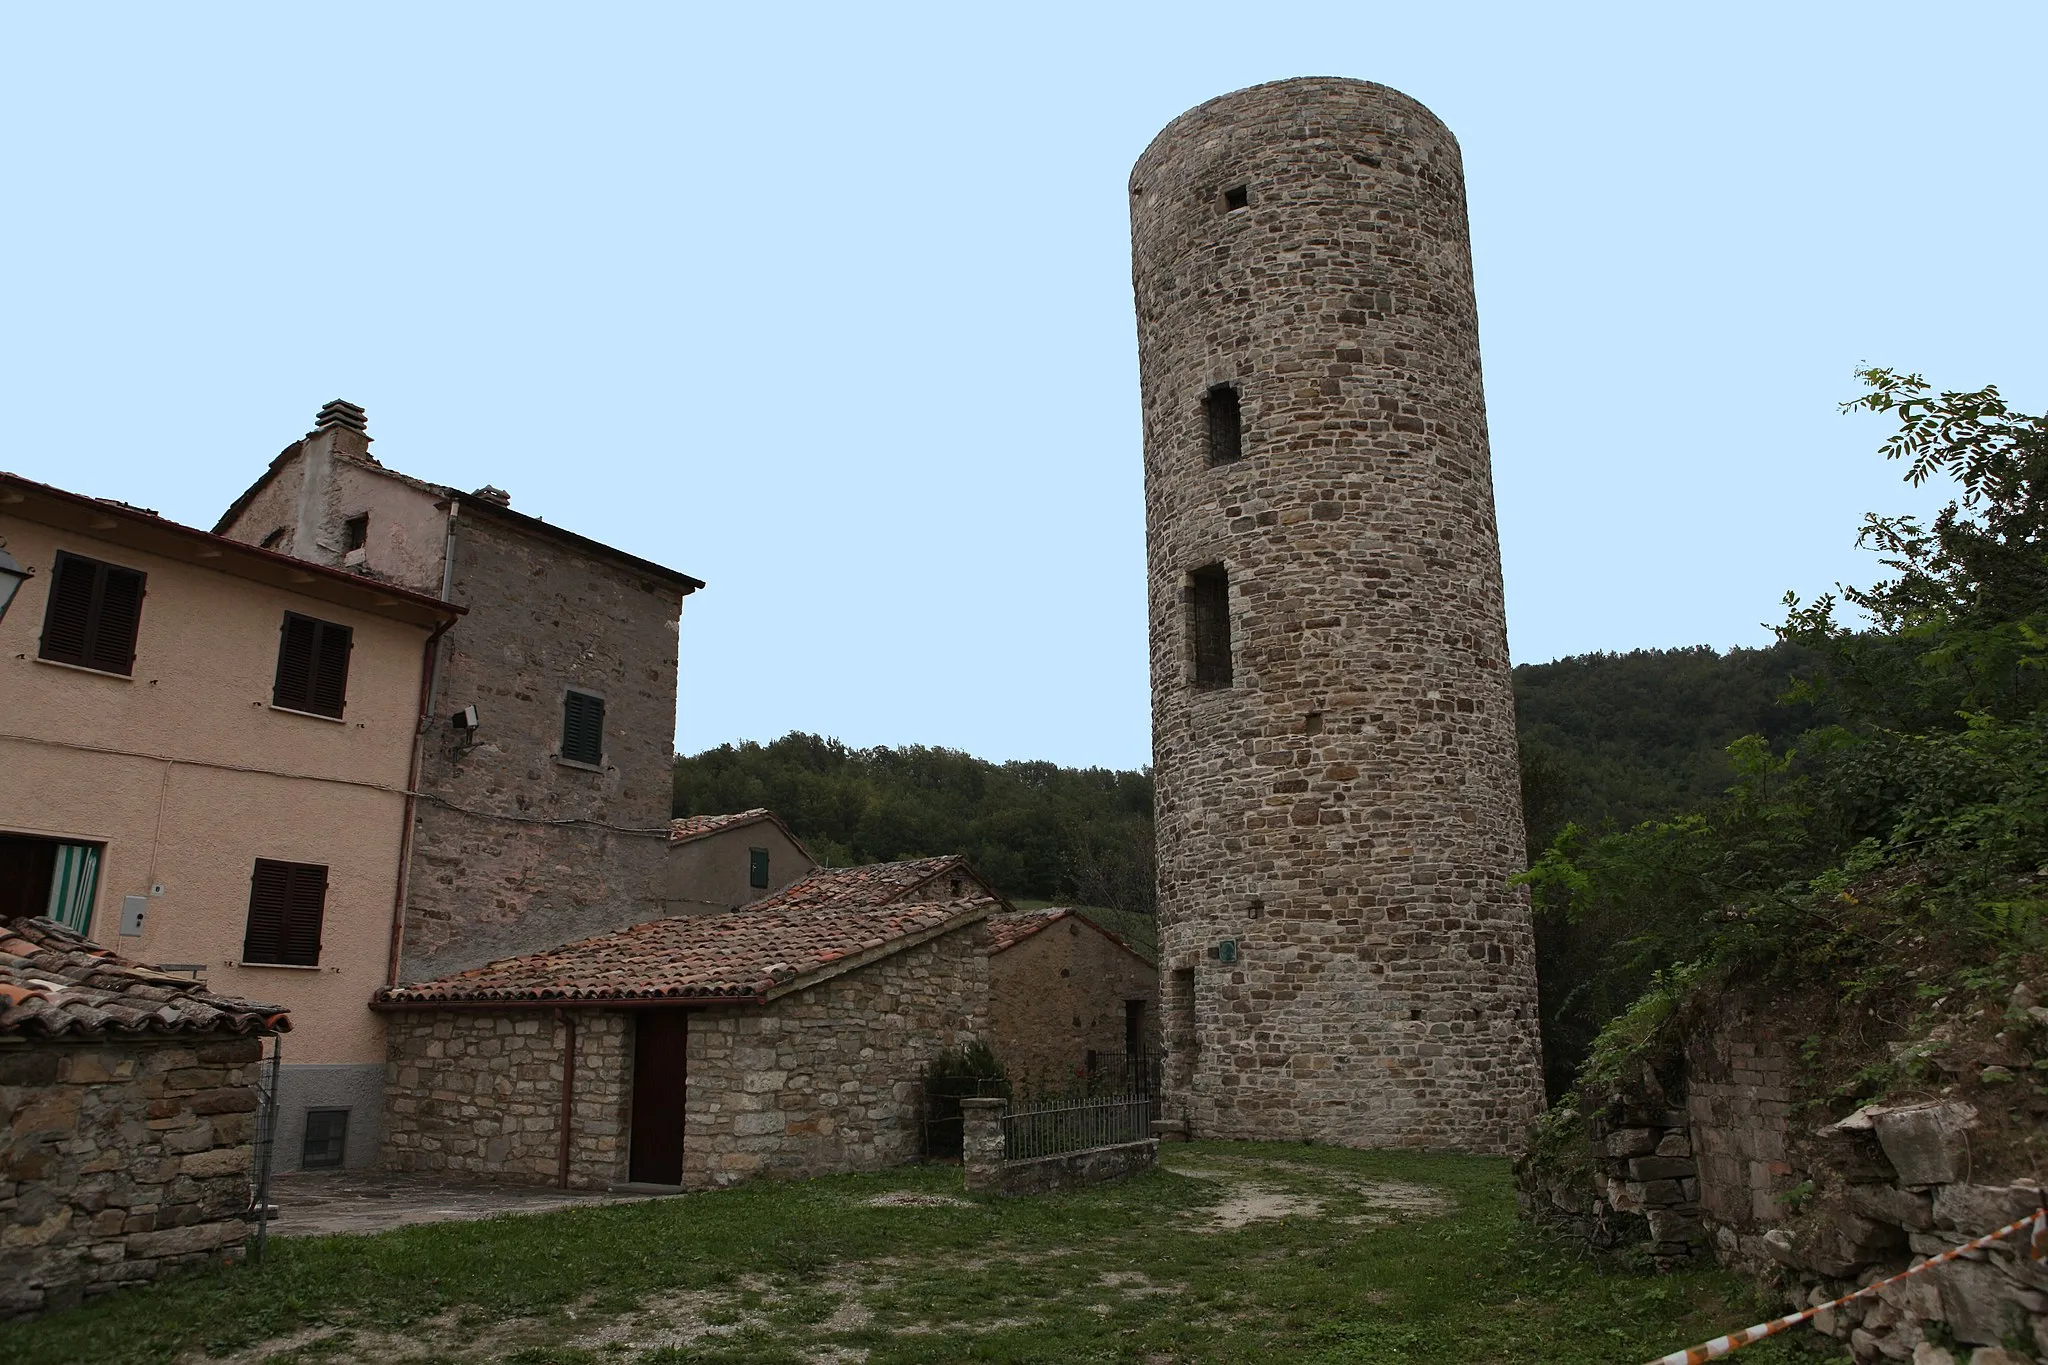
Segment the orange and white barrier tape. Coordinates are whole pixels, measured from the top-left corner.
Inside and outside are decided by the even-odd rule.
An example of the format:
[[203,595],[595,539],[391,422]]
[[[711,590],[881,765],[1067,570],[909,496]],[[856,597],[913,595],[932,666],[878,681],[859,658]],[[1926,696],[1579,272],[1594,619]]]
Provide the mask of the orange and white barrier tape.
[[1647,1365],[1695,1365],[1727,1355],[1741,1347],[1799,1326],[1825,1311],[1835,1309],[1955,1259],[1970,1251],[1982,1249],[2031,1225],[2029,1257],[2038,1261],[2048,1257],[2048,1206],[1986,1235],[1948,1250],[1902,1272],[1827,1303],[1718,1338],[1700,1345],[1660,1357]]

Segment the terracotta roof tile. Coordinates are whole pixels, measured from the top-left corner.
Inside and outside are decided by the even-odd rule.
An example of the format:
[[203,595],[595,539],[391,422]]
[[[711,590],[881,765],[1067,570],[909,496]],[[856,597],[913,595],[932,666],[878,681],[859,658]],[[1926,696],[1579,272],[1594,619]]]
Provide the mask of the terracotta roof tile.
[[740,812],[723,814],[702,814],[674,819],[670,823],[670,845],[680,844],[761,820],[772,822],[807,858],[811,856],[803,844],[780,818],[766,808],[756,808]]
[[781,890],[746,907],[748,913],[785,908],[858,905],[881,906],[917,899],[950,899],[977,891],[999,901],[998,910],[1007,911],[1013,907],[959,855],[937,857],[843,868],[819,868]]
[[1003,906],[997,898],[976,895],[965,898],[881,906],[871,904],[803,905],[762,911],[762,901],[723,915],[669,917],[529,956],[507,959],[441,979],[379,991],[375,1002],[382,1008],[430,1007],[437,1003],[758,999],[853,956],[910,943],[925,933],[970,923]]
[[991,916],[989,920],[990,953],[997,953],[1007,949],[1073,913],[1069,908],[1056,907],[1036,910],[1017,911]]
[[191,979],[168,974],[115,953],[46,918],[19,918],[0,923],[0,1033],[51,1037],[105,1034],[268,1034],[290,1031],[291,1023],[284,1007],[213,994]]

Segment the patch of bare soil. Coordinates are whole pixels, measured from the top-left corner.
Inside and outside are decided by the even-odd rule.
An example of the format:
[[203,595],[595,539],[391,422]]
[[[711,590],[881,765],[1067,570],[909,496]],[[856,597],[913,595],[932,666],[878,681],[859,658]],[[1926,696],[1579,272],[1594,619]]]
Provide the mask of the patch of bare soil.
[[1209,1223],[1195,1230],[1205,1232],[1235,1231],[1257,1221],[1275,1221],[1289,1217],[1319,1217],[1324,1206],[1322,1200],[1312,1197],[1285,1193],[1247,1182],[1239,1187],[1236,1193],[1209,1208]]
[[[1233,1193],[1207,1210],[1208,1221],[1196,1231],[1217,1232],[1236,1230],[1258,1221],[1274,1221],[1291,1217],[1321,1217],[1332,1200],[1365,1204],[1364,1211],[1336,1217],[1331,1221],[1354,1226],[1382,1226],[1405,1217],[1431,1217],[1449,1212],[1455,1204],[1442,1190],[1410,1182],[1370,1179],[1299,1162],[1272,1159],[1213,1157],[1230,1170],[1207,1166],[1170,1167],[1176,1173],[1196,1179],[1235,1185]],[[1280,1190],[1251,1177],[1261,1171],[1305,1177],[1331,1191],[1328,1196]]]
[[399,1332],[321,1326],[259,1343],[242,1351],[218,1357],[195,1351],[180,1357],[179,1365],[263,1365],[267,1362],[317,1362],[321,1365],[402,1365],[413,1361],[496,1360],[518,1348],[525,1329],[516,1319],[490,1328],[465,1317],[460,1311],[449,1311],[420,1321]]
[[890,1191],[863,1201],[864,1206],[882,1208],[919,1207],[974,1207],[972,1201],[944,1195],[912,1191]]

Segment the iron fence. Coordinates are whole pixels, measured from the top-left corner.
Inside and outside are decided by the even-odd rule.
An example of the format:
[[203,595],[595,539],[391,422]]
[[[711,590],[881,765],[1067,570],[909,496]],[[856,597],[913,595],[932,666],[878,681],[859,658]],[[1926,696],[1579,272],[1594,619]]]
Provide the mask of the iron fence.
[[1005,1159],[1013,1162],[1144,1140],[1149,1137],[1153,1101],[1145,1094],[1122,1094],[1025,1109],[1004,1116]]
[[267,1247],[267,1222],[275,1214],[270,1199],[270,1184],[274,1163],[274,1150],[278,1113],[281,1035],[272,1035],[263,1046],[265,1050],[257,1069],[258,1106],[252,1156],[251,1182],[252,1202],[247,1216],[255,1225],[245,1246],[250,1259],[257,1264],[262,1264]]

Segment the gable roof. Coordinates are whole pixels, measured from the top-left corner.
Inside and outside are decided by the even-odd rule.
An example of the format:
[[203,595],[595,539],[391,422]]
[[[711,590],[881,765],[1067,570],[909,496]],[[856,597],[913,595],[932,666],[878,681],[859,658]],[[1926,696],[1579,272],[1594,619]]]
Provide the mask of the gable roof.
[[290,1031],[291,1023],[284,1007],[213,994],[196,982],[123,957],[46,918],[26,918],[0,923],[0,1034],[51,1037],[218,1034],[265,1035]]
[[754,906],[719,915],[671,917],[426,982],[380,990],[371,1004],[379,1010],[430,1008],[446,1004],[567,1005],[645,1002],[762,1003],[914,946],[987,917],[999,905],[992,897],[976,897],[882,907],[863,905],[791,908],[763,914]]
[[803,844],[780,818],[765,808],[754,808],[746,811],[724,814],[702,814],[674,819],[670,823],[670,845],[674,846],[763,820],[772,822],[807,858],[811,856]]
[[316,600],[330,602],[425,627],[453,621],[467,612],[467,607],[316,562],[296,558],[167,519],[150,510],[65,490],[0,471],[0,510],[46,525],[253,581]]
[[[999,911],[1009,912],[1015,908],[959,854],[867,865],[848,868],[819,868],[773,894],[749,904],[749,914],[771,909],[834,905],[884,906],[903,902],[944,879],[948,900],[967,893],[970,886],[997,903]],[[951,885],[956,880],[962,884],[957,894]]]
[[1157,966],[1145,953],[1123,936],[1109,929],[1078,909],[1071,907],[1050,907],[1042,909],[1019,911],[991,915],[989,921],[989,951],[992,956],[1013,947],[1063,919],[1073,918],[1156,970]]
[[[608,559],[681,589],[683,597],[706,586],[705,581],[518,511],[494,499],[421,480],[384,465],[375,456],[335,450],[333,458],[381,476],[432,497],[501,520],[530,533],[566,544],[599,558]],[[285,447],[258,478],[233,501],[216,524],[214,534],[224,534],[293,457],[302,452],[303,439]]]
[[991,916],[989,924],[990,946],[991,954],[1003,951],[1070,915],[1072,910],[1065,908],[1049,908],[1036,910],[1018,911]]

